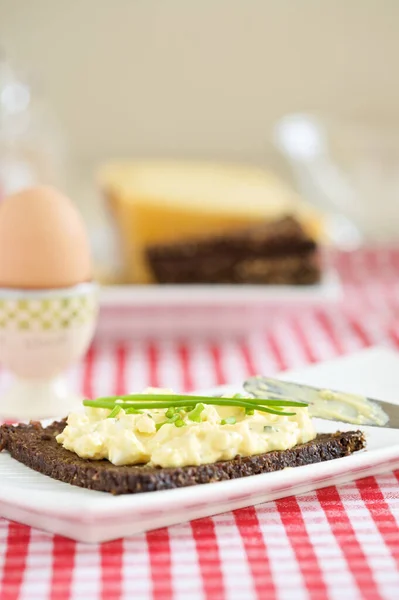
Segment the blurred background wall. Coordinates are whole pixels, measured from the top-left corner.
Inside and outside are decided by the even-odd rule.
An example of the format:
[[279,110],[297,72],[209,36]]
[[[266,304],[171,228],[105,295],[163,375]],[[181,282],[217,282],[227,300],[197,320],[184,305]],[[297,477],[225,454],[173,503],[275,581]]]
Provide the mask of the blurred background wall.
[[397,73],[399,50],[399,0],[0,0],[0,43],[17,63],[36,77],[59,116],[67,132],[73,156],[79,161],[92,163],[116,155],[208,155],[263,161],[270,126],[277,117],[287,112],[314,108],[377,119],[399,119],[399,80]]
[[[75,180],[69,175],[69,191],[92,219],[100,214],[94,197],[93,172],[101,161],[122,157],[173,157],[241,160],[280,167],[288,175],[289,170],[272,147],[271,130],[278,117],[291,112],[318,110],[326,115],[344,116],[370,124],[385,125],[394,132],[399,125],[399,80],[397,73],[399,50],[399,0],[0,0],[0,43],[9,59],[30,76],[36,90],[42,90],[55,111],[66,133]],[[379,229],[379,237],[398,234],[392,225],[399,201],[399,168],[391,169],[389,184],[383,190],[387,177],[379,166],[372,183],[368,176],[370,159],[364,158],[360,168],[362,181],[358,184],[360,203],[355,218],[360,219],[365,205],[369,211],[369,228]],[[382,220],[380,197],[384,199],[387,215]],[[399,140],[395,158],[399,166]]]

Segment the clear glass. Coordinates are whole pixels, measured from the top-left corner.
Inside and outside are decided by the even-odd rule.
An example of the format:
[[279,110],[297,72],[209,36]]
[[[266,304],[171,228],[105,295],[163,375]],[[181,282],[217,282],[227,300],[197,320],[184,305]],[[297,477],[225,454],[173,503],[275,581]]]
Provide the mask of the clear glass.
[[277,123],[274,132],[275,143],[288,161],[293,171],[299,191],[311,201],[329,214],[334,238],[338,244],[355,246],[363,241],[372,242],[391,242],[399,240],[399,129],[385,124],[372,125],[365,122],[321,116],[317,114],[294,114],[286,116]]
[[62,187],[65,182],[65,171],[66,151],[65,140],[55,116],[43,97],[24,78],[20,76],[6,59],[0,55],[0,198],[29,186],[41,183],[51,184]]

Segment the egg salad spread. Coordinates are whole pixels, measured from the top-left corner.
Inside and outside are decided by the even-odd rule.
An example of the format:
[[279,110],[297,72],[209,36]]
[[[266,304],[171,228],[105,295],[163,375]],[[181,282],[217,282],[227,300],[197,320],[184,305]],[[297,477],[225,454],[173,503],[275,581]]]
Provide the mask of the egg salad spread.
[[[295,414],[288,416],[261,412],[257,410],[249,411],[242,407],[205,405],[199,403],[192,410],[174,409],[149,409],[130,414],[118,406],[119,410],[102,408],[85,407],[85,412],[70,413],[65,429],[56,438],[58,443],[82,458],[94,460],[106,459],[115,465],[149,464],[153,466],[170,467],[194,466],[232,459],[239,455],[246,456],[261,454],[274,450],[285,450],[313,439],[317,436],[307,407],[295,408]],[[164,390],[155,390],[159,395]]]

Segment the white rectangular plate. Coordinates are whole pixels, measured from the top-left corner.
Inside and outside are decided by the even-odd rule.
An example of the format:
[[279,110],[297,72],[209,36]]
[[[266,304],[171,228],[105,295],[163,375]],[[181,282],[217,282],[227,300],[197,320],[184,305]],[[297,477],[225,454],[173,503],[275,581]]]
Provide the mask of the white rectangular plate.
[[137,285],[103,286],[100,290],[101,315],[96,335],[112,338],[135,337],[188,335],[211,336],[247,334],[251,330],[266,328],[278,318],[282,312],[291,309],[297,311],[299,306],[322,306],[335,304],[342,299],[342,287],[337,273],[327,269],[320,284],[307,286],[227,285]]
[[[294,494],[299,494],[330,485],[339,484],[399,467],[399,434],[397,430],[364,427],[368,443],[368,449],[352,456],[317,464],[239,479],[173,490],[115,497],[104,493],[85,490],[55,481],[31,470],[14,460],[6,453],[0,454],[0,516],[88,543],[100,542],[272,500]],[[284,378],[322,386],[362,393],[388,401],[399,401],[399,355],[388,350],[376,348],[345,358],[284,374]],[[320,432],[332,432],[339,428],[348,430],[354,427],[316,420],[317,428]]]
[[341,298],[341,287],[337,273],[329,268],[325,273],[320,283],[306,286],[296,285],[219,285],[215,284],[191,285],[105,285],[101,287],[100,300],[101,307],[146,307],[150,306],[165,307],[180,305],[185,306],[234,305],[276,302],[290,303],[299,301],[320,303],[336,301]]

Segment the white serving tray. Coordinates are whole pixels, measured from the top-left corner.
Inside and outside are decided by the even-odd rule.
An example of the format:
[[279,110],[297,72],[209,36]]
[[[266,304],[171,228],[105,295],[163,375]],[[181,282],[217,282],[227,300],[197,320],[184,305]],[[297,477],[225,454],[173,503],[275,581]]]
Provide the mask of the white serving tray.
[[[81,541],[90,543],[104,541],[268,501],[290,495],[303,493],[330,485],[341,484],[366,476],[378,474],[399,467],[399,435],[397,430],[363,427],[368,441],[368,449],[352,456],[317,464],[239,479],[167,491],[114,497],[104,493],[85,490],[55,481],[31,470],[15,461],[6,453],[0,454],[0,516]],[[312,384],[361,393],[389,401],[399,401],[399,355],[391,351],[376,348],[345,358],[284,374],[284,378]],[[317,430],[326,432],[354,428],[317,419]]]
[[302,302],[322,303],[335,301],[341,297],[342,290],[337,273],[331,269],[326,271],[320,283],[312,285],[301,286],[287,285],[249,285],[245,284],[227,285],[199,285],[195,284],[191,285],[161,285],[157,284],[149,285],[105,285],[100,288],[100,303],[102,307],[112,308],[131,307],[164,307],[180,305],[187,306],[211,306],[224,305],[234,306],[248,303],[252,304],[282,302],[288,304]]
[[343,297],[341,284],[337,273],[332,270],[327,270],[320,284],[307,286],[225,285],[135,285],[103,286],[100,290],[100,317],[97,335],[109,338],[163,336],[172,337],[186,335],[195,336],[230,335],[241,335],[260,328],[266,328],[288,310],[298,310],[298,308],[337,304]]

